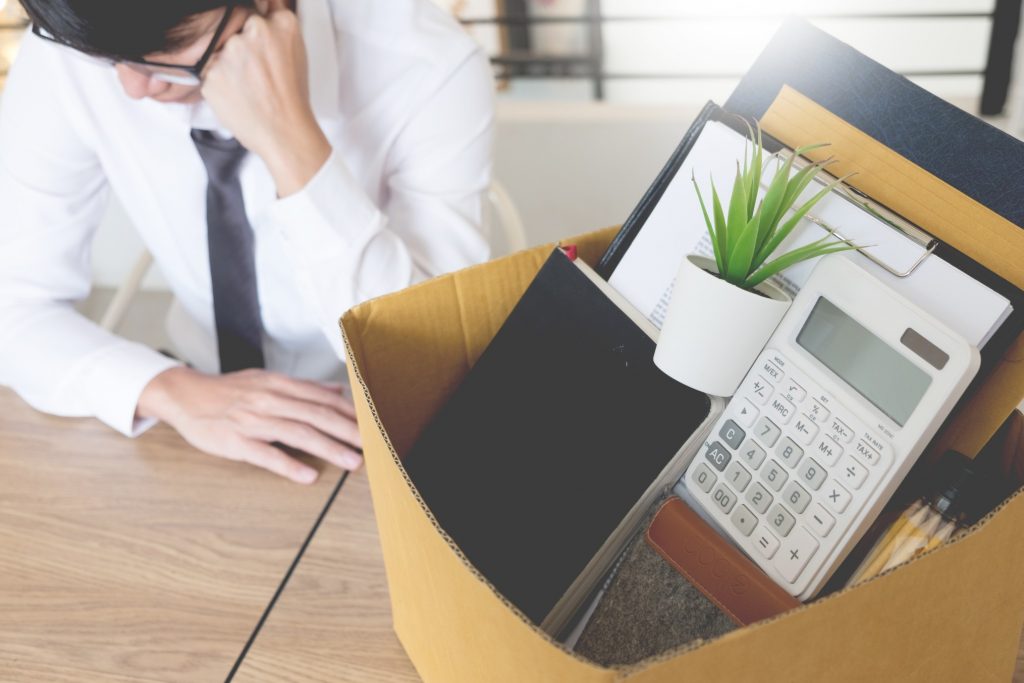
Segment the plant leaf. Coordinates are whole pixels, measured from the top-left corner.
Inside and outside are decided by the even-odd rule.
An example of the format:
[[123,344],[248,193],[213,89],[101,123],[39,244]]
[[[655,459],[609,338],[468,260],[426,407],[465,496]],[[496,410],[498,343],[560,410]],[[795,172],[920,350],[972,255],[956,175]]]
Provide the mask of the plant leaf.
[[852,250],[861,248],[849,240],[824,244],[820,240],[793,250],[785,254],[757,269],[753,274],[749,276],[742,285],[747,288],[752,288],[781,271],[803,261],[833,253]]
[[695,179],[695,175],[691,174],[691,180],[695,189],[703,216],[711,241],[717,267],[720,273],[723,272],[723,263],[715,230],[703,199],[701,191]]
[[[759,124],[755,119],[756,138],[752,152],[752,156],[749,173],[748,206],[748,219],[753,217],[754,209],[760,189],[763,165],[763,145],[762,132]],[[752,129],[751,136],[755,133]]]
[[756,213],[745,226],[740,235],[730,254],[729,264],[725,279],[733,284],[740,285],[749,277],[751,263],[754,255],[758,231],[758,224],[760,220],[760,213]]
[[765,242],[773,232],[782,214],[780,210],[792,163],[792,156],[776,170],[776,172],[761,202],[761,220],[756,248],[759,253]]
[[737,170],[731,195],[728,216],[728,230],[727,241],[729,254],[733,251],[749,220],[747,212],[747,194],[746,189],[743,185],[743,179],[737,162]]
[[826,196],[839,184],[849,176],[845,176],[829,183],[798,209],[794,213],[790,218],[777,229],[762,247],[754,258],[753,267],[756,268],[766,261],[796,227],[813,206]]
[[722,262],[719,268],[719,273],[725,273],[727,268],[729,259],[728,244],[728,228],[721,202],[712,177],[711,181],[714,217],[714,221],[716,229],[717,249],[722,255]]

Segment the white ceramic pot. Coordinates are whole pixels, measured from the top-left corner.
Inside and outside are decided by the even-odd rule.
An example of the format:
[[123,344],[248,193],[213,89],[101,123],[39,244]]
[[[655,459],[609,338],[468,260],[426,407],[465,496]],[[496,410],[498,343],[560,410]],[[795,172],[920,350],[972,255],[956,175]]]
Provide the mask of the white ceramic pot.
[[654,357],[655,364],[664,372],[681,383],[709,394],[726,397],[733,395],[747,372],[782,319],[792,302],[791,298],[777,286],[766,282],[755,288],[760,294],[742,289],[718,277],[715,260],[691,254],[682,260]]

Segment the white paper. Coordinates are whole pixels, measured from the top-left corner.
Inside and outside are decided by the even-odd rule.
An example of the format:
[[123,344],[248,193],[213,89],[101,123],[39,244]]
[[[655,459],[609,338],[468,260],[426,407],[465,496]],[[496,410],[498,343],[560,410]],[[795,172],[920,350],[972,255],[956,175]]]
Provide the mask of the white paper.
[[[608,281],[660,329],[680,260],[687,254],[696,253],[713,257],[710,241],[691,178],[695,177],[710,212],[712,179],[726,210],[738,163],[743,164],[748,139],[719,122],[708,122],[682,165]],[[910,277],[898,278],[856,251],[842,254],[981,348],[1013,310],[1008,300],[934,255],[927,256]],[[906,272],[926,249],[835,192],[816,204],[811,213],[898,271]],[[792,266],[772,281],[794,295],[809,277],[817,258]],[[780,255],[824,236],[824,229],[805,219],[775,253]],[[804,196],[809,198],[820,186],[813,182]],[[764,175],[767,182],[775,170],[770,166]]]

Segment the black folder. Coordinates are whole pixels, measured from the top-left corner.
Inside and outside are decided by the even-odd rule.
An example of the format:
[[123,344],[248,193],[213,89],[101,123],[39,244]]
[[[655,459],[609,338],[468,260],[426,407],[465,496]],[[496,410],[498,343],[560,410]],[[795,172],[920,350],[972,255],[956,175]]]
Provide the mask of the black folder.
[[628,538],[630,518],[637,524],[644,504],[671,485],[685,466],[684,458],[703,443],[703,431],[712,419],[712,399],[669,378],[653,365],[654,340],[599,288],[600,278],[590,278],[560,250],[555,250],[457,391],[433,419],[402,463],[435,519],[477,570],[534,623],[557,633]]

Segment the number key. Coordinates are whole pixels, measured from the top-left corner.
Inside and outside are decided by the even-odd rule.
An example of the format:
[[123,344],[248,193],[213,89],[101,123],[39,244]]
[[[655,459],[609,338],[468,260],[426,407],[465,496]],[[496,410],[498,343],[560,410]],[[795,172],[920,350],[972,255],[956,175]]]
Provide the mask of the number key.
[[761,470],[761,478],[771,488],[777,492],[780,491],[788,478],[788,474],[784,470],[776,461],[772,460]]
[[794,525],[795,519],[792,514],[779,504],[776,504],[769,513],[767,520],[771,528],[780,535],[784,537],[787,536]]
[[766,417],[762,417],[758,422],[755,428],[755,433],[768,448],[774,446],[781,433],[780,428],[774,423]]
[[694,469],[691,478],[705,493],[709,493],[718,478],[705,463],[698,463]]
[[773,496],[764,486],[759,483],[755,483],[746,494],[746,499],[754,508],[760,514],[764,514],[773,501]]
[[799,446],[789,437],[784,437],[776,449],[776,453],[783,462],[790,467],[795,467],[803,455],[803,449]]
[[811,489],[816,491],[820,488],[826,477],[825,469],[821,465],[811,458],[807,458],[802,463],[798,471],[799,479]]
[[789,484],[783,495],[783,499],[798,513],[802,513],[806,508],[810,501],[810,494],[802,487],[794,481]]
[[715,489],[711,497],[715,504],[723,513],[728,514],[732,509],[735,504],[737,496],[728,487],[720,483]]
[[751,468],[755,470],[759,468],[766,456],[765,451],[751,439],[748,439],[739,452],[740,458],[744,460]]
[[744,492],[751,479],[751,475],[738,461],[733,461],[729,466],[724,477],[738,492]]

